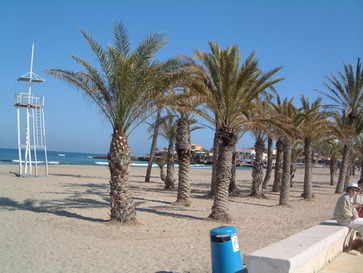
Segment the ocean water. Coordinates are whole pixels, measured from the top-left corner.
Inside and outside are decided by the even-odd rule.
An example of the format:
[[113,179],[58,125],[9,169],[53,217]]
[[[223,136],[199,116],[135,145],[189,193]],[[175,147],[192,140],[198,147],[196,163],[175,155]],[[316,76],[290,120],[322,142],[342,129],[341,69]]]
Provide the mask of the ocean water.
[[[67,152],[57,151],[48,151],[47,155],[48,157],[48,164],[52,165],[56,165],[60,164],[65,165],[100,165],[107,166],[108,164],[107,160],[103,159],[96,159],[92,157],[100,154],[84,153]],[[18,164],[19,161],[17,149],[0,148],[0,164]],[[143,161],[132,161],[130,164],[131,166],[136,167],[147,168],[147,162]],[[211,169],[211,165],[197,164],[192,164],[192,169]],[[44,163],[44,153],[38,152],[37,157],[38,164]],[[239,170],[244,170],[249,169],[249,167],[238,167]],[[153,168],[158,168],[157,164],[153,164]],[[34,160],[34,157],[32,153],[32,160]],[[178,167],[177,163],[174,167]],[[23,159],[24,157],[24,150],[23,152]]]
[[[66,152],[58,151],[48,151],[47,155],[48,157],[48,163],[51,164],[83,165],[95,165],[98,161],[101,164],[106,163],[107,165],[107,160],[101,159],[96,159],[92,158],[97,154],[85,153]],[[10,149],[0,148],[0,164],[18,164],[18,149]],[[37,156],[37,160],[40,164],[44,163],[44,153],[38,151]],[[34,156],[32,153],[32,160],[34,160]],[[24,160],[24,150],[22,156]]]

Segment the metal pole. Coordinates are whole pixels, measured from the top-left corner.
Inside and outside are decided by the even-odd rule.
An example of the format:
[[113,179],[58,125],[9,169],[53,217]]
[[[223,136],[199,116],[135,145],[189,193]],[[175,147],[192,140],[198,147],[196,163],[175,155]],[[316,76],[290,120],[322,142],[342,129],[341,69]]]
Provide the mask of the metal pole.
[[[32,175],[32,163],[31,148],[30,131],[30,118],[29,107],[27,107],[27,122],[26,139],[26,163],[25,161],[26,166],[25,170],[26,174]],[[28,170],[27,166],[29,163],[29,173],[26,171]]]
[[33,149],[34,153],[35,167],[35,176],[37,176],[37,169],[38,165],[37,158],[37,153],[36,146],[37,146],[35,130],[36,126],[35,125],[36,120],[35,111],[36,111],[33,107],[32,112],[32,117],[33,133]]
[[31,146],[30,133],[30,114],[29,112],[30,104],[32,104],[31,95],[32,88],[33,68],[34,48],[34,43],[33,41],[32,48],[31,60],[30,69],[29,87],[28,90],[28,98],[27,117],[27,145],[29,160],[29,174],[32,175],[32,164],[31,149],[30,144]]
[[19,166],[19,176],[21,176],[23,175],[22,162],[22,152],[21,147],[20,126],[20,110],[21,109],[17,108],[17,122],[18,138],[18,150]]
[[46,139],[45,122],[44,107],[45,103],[45,99],[43,96],[43,104],[41,109],[42,111],[42,126],[44,145],[45,160],[46,176],[48,176],[48,167],[47,150]]
[[33,40],[32,47],[31,61],[30,68],[30,82],[29,80],[30,86],[29,91],[29,95],[31,95],[31,85],[33,74],[33,67],[34,51],[34,42]]

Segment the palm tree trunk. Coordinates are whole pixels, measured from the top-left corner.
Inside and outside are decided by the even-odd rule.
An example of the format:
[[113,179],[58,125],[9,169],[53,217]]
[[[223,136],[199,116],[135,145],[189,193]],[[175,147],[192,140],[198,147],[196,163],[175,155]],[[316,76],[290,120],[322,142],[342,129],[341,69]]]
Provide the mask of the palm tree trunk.
[[315,167],[317,162],[316,163],[315,157],[315,153],[313,149],[311,151],[311,156],[312,168]]
[[159,165],[160,171],[160,178],[165,184],[166,177],[164,165]]
[[274,179],[272,191],[275,192],[279,192],[280,190],[282,174],[282,165],[283,149],[283,145],[280,139],[276,142],[276,157],[275,164]]
[[348,164],[347,171],[345,177],[344,184],[345,188],[349,183],[350,185],[351,171],[352,165],[350,164]]
[[262,136],[258,136],[255,143],[255,159],[253,164],[252,175],[252,184],[250,196],[256,197],[259,198],[263,197],[262,185],[263,179],[263,164],[262,159],[264,148],[264,142]]
[[337,159],[335,157],[331,157],[330,160],[330,185],[335,185],[335,179],[337,164]]
[[346,176],[348,162],[349,148],[347,144],[345,144],[343,148],[342,160],[341,164],[340,169],[338,180],[336,187],[335,193],[343,193],[344,189],[345,176]]
[[216,172],[218,161],[219,152],[218,137],[217,138],[218,130],[216,126],[214,137],[213,146],[213,155],[212,170],[211,181],[211,185],[209,195],[211,197],[213,197],[215,193],[216,187],[216,178],[217,174]]
[[304,141],[304,159],[305,163],[304,182],[304,190],[303,195],[304,199],[311,200],[313,195],[312,190],[312,183],[311,178],[312,180],[311,165],[311,139],[309,138],[305,138]]
[[186,206],[190,206],[191,202],[191,190],[190,173],[191,155],[192,157],[191,150],[190,135],[188,119],[182,117],[178,120],[177,127],[176,147],[178,158],[179,167],[178,184],[178,190],[177,199],[175,204]]
[[290,172],[290,187],[293,187],[294,185],[294,178],[296,170],[296,159],[295,157],[291,159]]
[[165,190],[171,190],[175,189],[175,177],[174,172],[175,174],[174,163],[174,145],[173,141],[169,141],[168,151],[167,158],[167,173],[165,181]]
[[156,149],[158,134],[159,136],[160,119],[161,113],[161,109],[162,108],[158,107],[156,115],[156,120],[153,132],[152,141],[152,142],[150,150],[148,165],[146,172],[145,178],[145,182],[150,182],[151,171],[154,157]]
[[128,176],[129,154],[127,139],[125,135],[121,134],[119,130],[114,129],[111,142],[109,156],[109,168],[111,177],[110,182],[110,193],[111,201],[110,199],[111,211],[111,220],[123,223],[132,223],[136,221],[136,211],[134,202],[130,193],[128,189]]
[[232,166],[231,175],[231,179],[229,187],[229,193],[231,194],[237,191],[236,176],[236,146],[234,146],[233,154],[232,159]]
[[272,169],[272,149],[273,141],[271,137],[268,137],[268,141],[267,156],[267,164],[266,171],[263,183],[263,189],[266,189],[269,181],[271,177]]
[[281,184],[280,195],[279,205],[286,205],[288,204],[289,196],[289,190],[290,186],[289,184],[290,180],[290,176],[291,156],[291,143],[289,139],[285,139],[283,143],[283,171]]
[[237,136],[234,131],[224,127],[220,127],[218,131],[217,135],[219,147],[219,152],[217,170],[216,188],[213,205],[209,217],[216,220],[228,222],[230,221],[230,216],[228,212],[228,199],[229,195],[228,192],[231,175],[233,149],[237,141]]

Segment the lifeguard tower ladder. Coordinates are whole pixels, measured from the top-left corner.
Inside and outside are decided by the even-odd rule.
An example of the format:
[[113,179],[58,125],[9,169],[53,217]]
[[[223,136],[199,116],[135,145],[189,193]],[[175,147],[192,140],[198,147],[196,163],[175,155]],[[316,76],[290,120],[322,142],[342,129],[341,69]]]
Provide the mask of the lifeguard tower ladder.
[[[44,164],[45,170],[44,174],[48,176],[48,165],[44,114],[44,97],[34,96],[32,94],[32,83],[41,83],[45,81],[33,71],[34,47],[34,42],[32,48],[30,71],[16,80],[27,83],[28,92],[17,93],[15,106],[17,110],[17,128],[18,146],[19,168],[19,176],[25,177],[26,176],[39,176],[38,167],[39,164]],[[38,152],[44,152],[44,159],[38,162]],[[24,137],[24,130],[21,125],[21,124],[24,119],[25,114],[25,121],[26,125],[25,130],[25,140]]]

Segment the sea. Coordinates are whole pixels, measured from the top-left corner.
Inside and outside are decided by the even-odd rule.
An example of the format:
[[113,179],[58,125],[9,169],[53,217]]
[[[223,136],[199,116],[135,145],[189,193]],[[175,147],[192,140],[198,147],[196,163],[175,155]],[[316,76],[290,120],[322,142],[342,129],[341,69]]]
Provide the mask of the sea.
[[[101,154],[85,153],[70,152],[56,151],[48,151],[47,156],[49,165],[92,165],[107,166],[108,164],[106,159],[93,158],[96,156]],[[18,164],[19,162],[18,153],[17,149],[4,148],[0,148],[0,164]],[[148,163],[145,161],[131,161],[130,165],[134,167],[146,168]],[[192,164],[191,169],[211,169],[211,165],[199,164]],[[37,160],[38,164],[44,164],[44,153],[38,151],[37,156]],[[238,169],[250,169],[247,167],[238,167]],[[158,168],[159,165],[153,164],[153,168]],[[34,156],[32,153],[32,160],[34,160]],[[22,155],[24,158],[24,150]],[[178,167],[177,163],[174,167]]]

